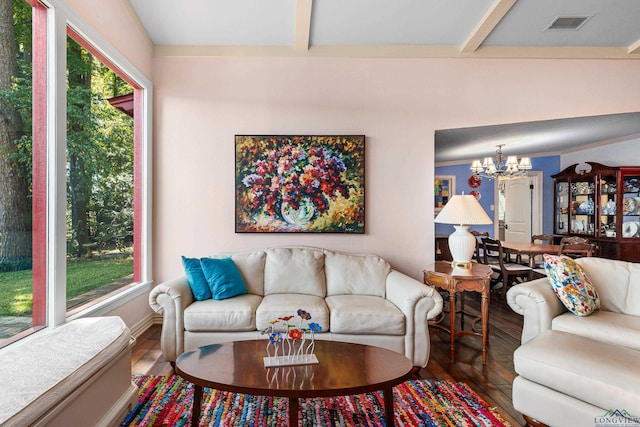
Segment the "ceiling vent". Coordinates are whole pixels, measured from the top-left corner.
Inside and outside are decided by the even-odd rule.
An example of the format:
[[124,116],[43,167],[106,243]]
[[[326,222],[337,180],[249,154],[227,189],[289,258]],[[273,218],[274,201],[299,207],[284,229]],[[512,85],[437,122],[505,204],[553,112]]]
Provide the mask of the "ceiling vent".
[[548,25],[547,30],[578,30],[591,16],[558,16]]

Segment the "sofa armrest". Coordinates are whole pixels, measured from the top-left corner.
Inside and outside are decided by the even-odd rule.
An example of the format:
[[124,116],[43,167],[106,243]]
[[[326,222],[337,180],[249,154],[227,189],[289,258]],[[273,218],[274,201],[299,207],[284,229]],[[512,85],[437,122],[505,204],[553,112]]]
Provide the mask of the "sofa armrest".
[[175,362],[176,358],[184,351],[184,311],[187,306],[194,302],[194,297],[185,276],[165,282],[158,285],[151,290],[149,297],[149,303],[152,309],[156,312],[163,315],[163,322],[161,336],[161,347],[163,355],[166,361]]
[[519,284],[510,288],[507,293],[507,301],[510,307],[517,313],[524,316],[521,343],[523,344],[534,338],[542,332],[551,329],[551,324],[553,319],[567,310],[552,289],[547,278],[543,278]]
[[428,320],[433,319],[441,313],[443,308],[443,301],[441,296],[434,288],[392,269],[386,280],[386,298],[404,313],[406,320],[405,343],[405,355],[414,361],[414,366],[427,366],[430,350],[430,342],[428,326]]

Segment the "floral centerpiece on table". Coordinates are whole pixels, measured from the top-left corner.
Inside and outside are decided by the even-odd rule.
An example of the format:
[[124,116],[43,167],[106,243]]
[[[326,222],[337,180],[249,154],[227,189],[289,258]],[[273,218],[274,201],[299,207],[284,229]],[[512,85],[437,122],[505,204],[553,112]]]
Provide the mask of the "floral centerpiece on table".
[[270,326],[264,329],[260,334],[269,336],[266,348],[267,356],[264,358],[265,366],[283,366],[305,364],[318,363],[317,359],[313,353],[315,347],[314,334],[321,332],[322,328],[318,323],[310,322],[311,316],[306,310],[298,309],[297,314],[299,319],[295,319],[293,315],[280,317],[269,322]]
[[361,152],[356,150],[357,145],[345,137],[264,137],[248,136],[236,143],[236,176],[237,224],[241,231],[298,231],[310,229],[314,231],[348,231],[338,229],[357,226],[364,220],[363,202],[364,198],[364,160]]

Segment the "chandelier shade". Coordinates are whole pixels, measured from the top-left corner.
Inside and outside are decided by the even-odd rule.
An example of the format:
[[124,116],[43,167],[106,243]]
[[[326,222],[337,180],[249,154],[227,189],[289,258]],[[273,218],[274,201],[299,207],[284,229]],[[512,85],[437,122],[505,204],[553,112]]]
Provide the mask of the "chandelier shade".
[[493,157],[485,157],[484,161],[474,160],[471,165],[471,170],[474,175],[490,179],[496,179],[503,180],[523,178],[527,176],[527,171],[533,168],[529,157],[524,157],[519,160],[516,156],[509,156],[505,159],[502,150],[505,144],[497,145],[496,156],[495,162]]

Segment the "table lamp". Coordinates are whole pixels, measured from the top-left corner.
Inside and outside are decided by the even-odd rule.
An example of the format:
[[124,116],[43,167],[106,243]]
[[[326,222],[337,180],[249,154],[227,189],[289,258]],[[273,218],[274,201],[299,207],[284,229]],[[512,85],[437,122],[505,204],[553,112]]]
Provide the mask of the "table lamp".
[[437,223],[454,224],[455,232],[448,237],[449,248],[453,259],[452,266],[462,268],[470,268],[472,259],[476,245],[476,237],[469,232],[469,225],[488,224],[492,224],[492,220],[487,214],[474,196],[461,194],[452,196],[434,220]]

